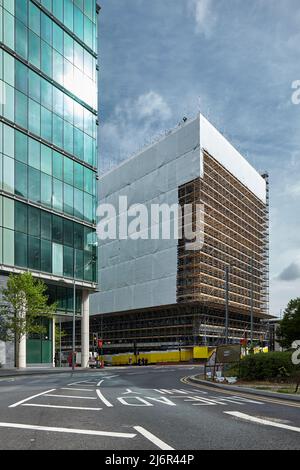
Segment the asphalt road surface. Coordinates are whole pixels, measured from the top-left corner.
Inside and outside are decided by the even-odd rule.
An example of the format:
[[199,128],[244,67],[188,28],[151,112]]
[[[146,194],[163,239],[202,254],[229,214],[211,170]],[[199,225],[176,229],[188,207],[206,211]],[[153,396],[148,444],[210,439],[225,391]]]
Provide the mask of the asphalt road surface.
[[149,366],[143,367],[109,368],[88,373],[64,374],[0,379],[0,449],[14,449],[33,450],[37,449],[108,450],[154,450],[251,449],[300,449],[300,404],[245,394],[221,391],[187,383],[184,378],[199,373],[199,366]]

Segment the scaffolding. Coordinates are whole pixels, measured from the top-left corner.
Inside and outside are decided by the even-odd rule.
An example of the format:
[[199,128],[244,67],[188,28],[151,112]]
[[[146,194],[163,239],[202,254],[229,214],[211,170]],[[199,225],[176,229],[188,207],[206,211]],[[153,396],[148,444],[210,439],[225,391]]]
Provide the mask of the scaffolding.
[[[268,179],[264,174],[267,186],[267,203],[265,204],[259,199],[210,155],[204,152],[204,173],[203,178],[197,178],[179,188],[179,201],[183,211],[186,204],[192,204],[195,209],[197,204],[204,204],[204,247],[198,251],[187,251],[184,239],[180,240],[178,246],[178,260],[177,299],[178,303],[193,302],[203,303],[209,308],[215,308],[219,306],[225,306],[224,283],[225,266],[231,266],[230,280],[229,307],[232,312],[241,312],[250,315],[252,302],[254,315],[258,317],[264,317],[268,312],[268,299],[269,285],[268,281],[269,265],[269,202]],[[193,218],[194,230],[196,226],[196,214],[194,210]]]
[[[226,338],[225,329],[225,268],[230,265],[228,338],[230,342],[238,342],[242,339],[250,336],[251,317],[253,312],[253,339],[259,341],[266,338],[265,324],[262,320],[268,318],[269,275],[269,185],[268,176],[263,174],[267,187],[267,199],[266,204],[258,198],[209,154],[204,152],[204,175],[178,188],[179,202],[183,209],[186,204],[190,204],[195,208],[197,203],[204,205],[204,247],[197,251],[187,251],[184,239],[178,241],[177,290],[177,304],[91,316],[90,333],[98,333],[103,341],[106,354],[129,350],[135,346],[146,350],[163,349],[184,346],[204,345],[215,346],[224,343]],[[192,231],[196,230],[196,210],[192,210]],[[65,339],[65,347],[68,348],[69,334]]]

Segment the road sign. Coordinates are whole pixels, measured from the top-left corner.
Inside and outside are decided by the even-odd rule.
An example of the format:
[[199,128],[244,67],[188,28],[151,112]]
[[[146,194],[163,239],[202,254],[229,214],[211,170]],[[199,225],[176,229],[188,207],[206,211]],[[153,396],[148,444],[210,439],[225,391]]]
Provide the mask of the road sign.
[[237,344],[233,345],[226,345],[217,347],[216,356],[216,363],[230,363],[239,362],[241,354],[241,345]]

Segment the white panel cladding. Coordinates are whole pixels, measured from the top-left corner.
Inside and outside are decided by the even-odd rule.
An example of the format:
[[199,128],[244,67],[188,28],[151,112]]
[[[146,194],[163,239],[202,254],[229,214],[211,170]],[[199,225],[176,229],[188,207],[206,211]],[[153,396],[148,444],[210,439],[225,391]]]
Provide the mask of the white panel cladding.
[[[177,240],[149,240],[119,240],[100,242],[99,255],[99,283],[101,292],[91,296],[91,313],[106,313],[164,305],[176,303],[177,257]],[[150,212],[151,204],[178,203],[178,186],[198,177],[200,173],[199,117],[180,127],[164,138],[122,164],[102,177],[100,183],[100,199],[102,203],[111,203],[118,209],[118,199],[120,195],[128,197],[128,207],[136,203],[145,204]]]
[[[170,205],[178,202],[178,187],[198,177],[203,175],[203,158],[200,154],[200,139],[202,148],[218,161],[262,201],[266,201],[266,182],[256,171],[224,137],[201,115],[197,118],[181,126],[158,142],[147,148],[101,178],[99,186],[100,202],[113,204],[117,211],[119,196],[128,196],[128,206],[138,203],[146,205],[149,210],[151,205],[166,203]],[[100,241],[99,254],[99,283],[101,292],[91,296],[91,313],[107,313],[172,304],[176,303],[177,253],[177,240],[114,240]]]
[[210,124],[205,117],[201,115],[200,118],[200,131],[201,149],[205,150],[220,163],[225,168],[251,191],[258,198],[264,203],[266,203],[266,181],[262,177],[249,163],[226,139],[215,127]]

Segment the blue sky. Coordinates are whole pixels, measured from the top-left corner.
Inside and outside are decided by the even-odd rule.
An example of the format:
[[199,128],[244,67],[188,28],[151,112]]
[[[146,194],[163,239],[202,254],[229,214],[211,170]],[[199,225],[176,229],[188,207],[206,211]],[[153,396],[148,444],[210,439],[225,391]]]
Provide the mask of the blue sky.
[[270,253],[271,277],[271,313],[278,315],[290,298],[300,295],[300,106],[292,103],[292,83],[300,78],[300,0],[101,0],[99,36],[100,50],[100,111],[101,129],[100,134],[101,168],[105,170],[129,156],[158,134],[177,125],[183,116],[192,117],[200,110],[260,172],[269,170],[271,191],[271,248]]

